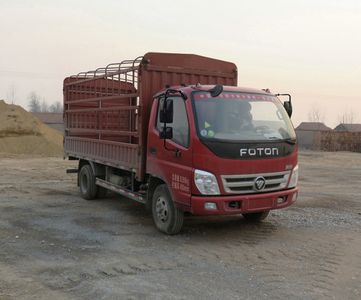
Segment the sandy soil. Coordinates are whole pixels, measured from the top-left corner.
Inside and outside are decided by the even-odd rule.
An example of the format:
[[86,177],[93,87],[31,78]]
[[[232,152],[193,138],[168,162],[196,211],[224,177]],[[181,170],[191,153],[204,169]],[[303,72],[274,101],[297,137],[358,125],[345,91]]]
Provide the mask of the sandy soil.
[[13,154],[22,155],[26,154],[33,155],[56,156],[63,156],[63,137],[62,133],[44,124],[31,113],[26,111],[21,106],[10,104],[6,104],[5,100],[0,100],[0,157]]
[[257,225],[245,222],[241,216],[219,217],[187,218],[183,232],[176,236],[166,236],[155,230],[150,216],[141,205],[116,196],[106,199],[91,201],[82,200],[78,195],[74,174],[66,175],[64,170],[76,163],[57,158],[25,157],[4,157],[0,159],[0,299],[234,299],[361,299],[361,153],[336,153],[302,152],[300,156],[301,176],[300,180],[301,192],[298,202],[290,208],[273,212],[265,222]]

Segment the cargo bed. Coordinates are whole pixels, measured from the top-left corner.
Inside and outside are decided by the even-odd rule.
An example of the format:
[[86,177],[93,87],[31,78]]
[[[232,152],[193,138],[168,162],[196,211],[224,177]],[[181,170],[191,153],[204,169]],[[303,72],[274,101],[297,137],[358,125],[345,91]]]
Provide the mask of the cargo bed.
[[137,179],[143,180],[145,173],[146,144],[150,110],[154,94],[169,85],[212,84],[237,85],[237,69],[233,63],[190,54],[149,53],[133,60],[127,60],[120,63],[113,63],[93,71],[84,72],[68,77],[64,81],[64,123],[65,127],[64,150],[66,156],[93,161],[134,172]]

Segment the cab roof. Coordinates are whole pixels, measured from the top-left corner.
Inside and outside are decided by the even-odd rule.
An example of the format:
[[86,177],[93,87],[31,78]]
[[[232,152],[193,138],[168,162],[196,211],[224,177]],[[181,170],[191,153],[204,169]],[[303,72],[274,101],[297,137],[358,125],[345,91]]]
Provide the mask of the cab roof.
[[[246,87],[224,86],[223,87],[223,91],[226,92],[237,92],[241,93],[258,94],[266,95],[270,96],[274,96],[275,95],[267,90],[251,88]],[[202,91],[206,92],[213,88],[214,88],[215,85],[191,85],[187,86],[174,86],[168,87],[171,89],[178,90],[186,94],[190,94],[191,92],[198,91]],[[165,88],[154,96],[154,98],[155,98],[164,93],[165,93],[168,88]]]

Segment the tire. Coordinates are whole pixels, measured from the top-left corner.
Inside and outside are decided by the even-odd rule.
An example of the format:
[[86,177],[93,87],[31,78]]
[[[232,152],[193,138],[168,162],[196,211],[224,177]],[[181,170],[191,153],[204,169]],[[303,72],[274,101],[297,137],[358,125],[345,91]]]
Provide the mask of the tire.
[[90,165],[87,164],[82,166],[80,171],[79,174],[79,188],[81,197],[87,200],[92,200],[97,198],[98,188],[95,183],[95,176],[92,169]]
[[267,211],[252,213],[248,213],[242,214],[244,218],[248,221],[253,222],[260,222],[264,220],[269,214],[270,211],[269,210]]
[[170,194],[166,185],[161,183],[155,190],[152,199],[152,212],[153,220],[157,229],[162,232],[167,234],[172,235],[179,233],[183,225],[184,217],[184,212],[175,207]]

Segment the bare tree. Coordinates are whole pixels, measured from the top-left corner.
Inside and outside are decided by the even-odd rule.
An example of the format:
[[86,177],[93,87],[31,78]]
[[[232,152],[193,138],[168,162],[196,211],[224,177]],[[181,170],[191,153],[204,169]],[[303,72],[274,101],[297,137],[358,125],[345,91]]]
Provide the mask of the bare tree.
[[43,99],[41,105],[41,112],[47,112],[49,111],[49,107],[45,100],[46,99]]
[[308,114],[308,121],[313,122],[324,122],[324,115],[321,111],[319,107],[317,105],[313,105],[311,109]]
[[30,111],[33,112],[39,112],[41,111],[40,96],[34,91],[30,93],[28,97],[29,102],[28,106]]
[[9,86],[7,94],[7,100],[8,100],[12,103],[10,104],[14,104],[16,99],[16,88],[14,84],[13,84]]
[[343,124],[353,124],[355,120],[355,116],[354,111],[350,110],[345,112],[344,111],[343,115],[339,116],[339,122]]
[[63,107],[60,101],[56,101],[56,102],[52,104],[49,108],[49,111],[55,113],[62,113],[63,111]]

